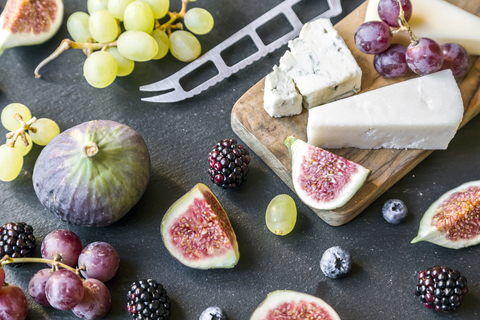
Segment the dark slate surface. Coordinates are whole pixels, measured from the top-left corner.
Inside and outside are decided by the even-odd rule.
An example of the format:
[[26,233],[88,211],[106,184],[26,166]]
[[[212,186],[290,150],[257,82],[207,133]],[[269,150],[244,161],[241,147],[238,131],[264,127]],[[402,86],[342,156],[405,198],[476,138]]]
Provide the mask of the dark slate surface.
[[[8,49],[0,59],[0,107],[15,102],[27,104],[35,116],[53,118],[63,130],[92,119],[109,119],[129,125],[144,137],[151,153],[152,163],[151,179],[145,194],[136,206],[122,219],[109,227],[99,228],[78,227],[59,221],[42,207],[33,190],[31,179],[35,161],[42,148],[35,145],[28,156],[19,178],[9,183],[0,183],[0,222],[25,221],[34,226],[39,246],[45,235],[56,229],[66,228],[78,233],[84,245],[96,241],[106,241],[117,249],[121,257],[121,265],[117,276],[107,283],[112,295],[112,307],[107,319],[129,319],[125,304],[125,294],[131,282],[144,278],[153,278],[164,284],[172,300],[171,320],[196,319],[207,306],[218,305],[227,312],[231,320],[246,320],[269,292],[280,289],[290,289],[316,295],[332,305],[343,319],[479,319],[480,263],[479,246],[455,251],[427,243],[409,244],[416,234],[423,212],[443,193],[465,182],[480,179],[480,120],[479,116],[460,130],[446,151],[436,151],[383,195],[353,221],[342,227],[331,227],[316,216],[298,198],[256,155],[252,155],[249,181],[238,190],[226,191],[212,185],[206,173],[208,151],[217,140],[235,136],[230,126],[230,109],[244,92],[268,73],[284,52],[285,46],[192,99],[179,103],[163,105],[141,102],[140,98],[150,94],[138,91],[139,86],[160,80],[180,69],[184,64],[169,56],[160,61],[137,64],[133,75],[116,80],[110,87],[100,90],[90,87],[82,77],[83,53],[79,51],[67,52],[42,70],[43,79],[38,80],[33,77],[34,67],[53,51],[63,38],[68,36],[64,22],[60,31],[51,41],[39,46]],[[200,181],[211,187],[228,213],[238,238],[241,256],[238,266],[229,270],[196,270],[185,267],[171,257],[164,246],[159,231],[161,219],[170,205]],[[468,278],[470,291],[457,312],[445,316],[425,308],[413,294],[416,272],[437,264],[457,268]],[[199,37],[205,52],[280,2],[279,0],[245,1],[216,0],[194,2],[191,6],[202,6],[211,11],[217,22],[211,34]],[[266,229],[264,214],[270,199],[281,193],[291,194],[298,206],[298,221],[293,233],[279,238]],[[337,281],[326,278],[320,271],[319,261],[324,249],[340,244],[350,251],[354,261],[353,272],[346,278]],[[400,198],[411,208],[407,221],[400,225],[390,225],[381,217],[381,206],[390,198]],[[30,277],[43,265],[31,264],[18,269],[6,268],[7,280],[26,290]],[[30,298],[28,319],[76,319],[73,314],[35,305]],[[86,11],[86,1],[65,1],[66,17],[78,10]],[[343,0],[344,13],[335,23],[362,2]],[[180,1],[172,0],[174,9],[178,10]],[[300,15],[312,14],[300,6]],[[277,26],[274,22],[269,28],[274,33]],[[0,134],[6,134],[2,126]]]

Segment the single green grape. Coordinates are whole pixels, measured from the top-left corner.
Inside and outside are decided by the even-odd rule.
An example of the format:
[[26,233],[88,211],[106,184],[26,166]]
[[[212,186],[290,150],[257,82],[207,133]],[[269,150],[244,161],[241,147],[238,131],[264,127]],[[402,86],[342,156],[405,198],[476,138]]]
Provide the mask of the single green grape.
[[96,88],[102,88],[106,87],[112,83],[115,79],[117,75],[118,70],[118,66],[117,62],[113,56],[109,53],[105,51],[96,51],[91,54],[85,61],[84,66],[84,75],[86,79],[89,84]]
[[108,3],[108,10],[113,16],[121,21],[123,21],[124,16],[124,12],[127,6],[135,0],[109,0]]
[[157,55],[153,58],[153,60],[157,60],[163,58],[168,52],[170,45],[170,41],[168,35],[163,31],[159,29],[155,29],[150,35],[154,38],[158,45],[158,51]]
[[[33,142],[32,144],[32,139],[28,133],[25,133],[26,141],[27,139],[28,144],[26,147],[24,141],[19,135],[16,140],[14,146],[17,149],[22,153],[22,156],[26,156],[30,151],[32,148]],[[13,139],[7,139],[5,144],[9,144],[12,140]]]
[[118,65],[117,76],[121,77],[126,76],[132,73],[133,69],[134,71],[135,62],[122,56],[116,47],[109,47],[105,50],[109,53],[114,57],[117,62]]
[[93,38],[89,29],[89,21],[90,17],[87,13],[78,11],[74,13],[68,18],[67,23],[67,29],[70,35],[74,41],[81,43],[86,43]]
[[5,107],[2,111],[1,116],[1,123],[6,129],[10,131],[14,131],[20,128],[21,124],[15,119],[15,114],[19,113],[18,114],[22,116],[24,122],[29,121],[32,117],[30,110],[25,105],[18,103],[11,103]]
[[154,19],[160,19],[162,18],[168,13],[170,4],[170,0],[141,0],[143,1],[149,5],[152,10]]
[[195,34],[202,35],[209,33],[212,29],[214,25],[214,20],[211,14],[206,10],[202,8],[193,8],[188,10],[184,18],[184,22],[186,26],[191,32]]
[[200,43],[196,37],[191,33],[187,31],[181,30],[173,32],[170,36],[170,51],[174,57],[181,61],[188,62],[195,60],[199,56],[201,52],[201,47]]
[[19,174],[23,166],[23,157],[21,152],[18,148],[10,147],[5,144],[0,146],[0,181],[11,181],[15,179]]
[[96,11],[101,10],[106,10],[108,7],[108,1],[110,0],[88,0],[87,3],[87,10],[89,14],[91,14]]
[[115,18],[109,11],[102,9],[94,12],[90,15],[89,24],[89,30],[94,40],[101,43],[108,43],[113,41],[117,38],[119,29],[118,24]]
[[36,120],[36,122],[29,127],[35,128],[36,132],[34,134],[33,130],[29,130],[32,141],[41,146],[45,146],[55,137],[60,133],[60,129],[57,123],[51,119],[45,118],[41,118]]
[[269,204],[266,211],[266,223],[269,230],[277,235],[285,235],[291,232],[296,224],[297,212],[296,206],[294,200],[290,196],[285,194],[281,194],[273,198]]
[[137,31],[133,30],[129,31],[123,32],[120,36],[117,41],[117,47],[121,55],[128,59],[135,61],[148,61],[152,59],[157,55],[158,51],[158,45],[154,38],[150,35],[142,31]]
[[134,1],[127,6],[124,12],[124,26],[125,30],[129,31],[133,31],[133,30],[146,32],[148,34],[152,32],[154,25],[154,21],[153,14],[152,10],[149,5],[142,1]]

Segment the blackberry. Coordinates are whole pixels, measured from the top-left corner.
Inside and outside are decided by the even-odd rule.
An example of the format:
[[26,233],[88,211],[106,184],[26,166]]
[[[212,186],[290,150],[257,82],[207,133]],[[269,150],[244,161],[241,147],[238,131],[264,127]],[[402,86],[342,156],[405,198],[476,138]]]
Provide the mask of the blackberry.
[[132,314],[132,318],[136,320],[149,319],[157,319],[164,320],[168,319],[170,312],[170,301],[165,289],[164,289],[162,285],[153,280],[149,279],[150,280],[142,280],[133,282],[127,294],[127,311]]
[[[36,247],[35,238],[33,234],[33,228],[29,225],[24,222],[16,223],[11,222],[4,225],[0,228],[1,233],[0,242],[0,258],[6,255],[8,255],[13,258],[21,258],[28,257],[32,256]],[[15,263],[10,265],[17,267],[21,266],[21,263]]]
[[242,184],[247,179],[247,175],[249,171],[248,166],[250,160],[249,151],[242,145],[237,143],[236,139],[226,139],[219,142],[213,147],[208,156],[208,160],[210,168],[208,169],[208,173],[212,182],[221,187],[232,189]]
[[459,271],[451,269],[447,267],[434,266],[435,267],[419,272],[417,276],[418,281],[414,291],[415,295],[420,297],[420,299],[427,308],[433,308],[437,311],[448,313],[458,308],[464,296],[467,292],[467,281],[465,277],[461,275]]

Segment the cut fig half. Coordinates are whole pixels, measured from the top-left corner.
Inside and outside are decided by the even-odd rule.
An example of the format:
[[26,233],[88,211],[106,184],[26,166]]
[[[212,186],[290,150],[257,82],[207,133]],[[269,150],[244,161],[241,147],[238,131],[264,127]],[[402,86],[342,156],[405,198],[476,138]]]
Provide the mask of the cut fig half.
[[480,181],[471,181],[449,191],[441,196],[438,200],[433,203],[425,213],[420,223],[419,229],[417,237],[412,240],[412,244],[421,241],[427,241],[445,247],[455,249],[476,245],[480,242]]
[[40,44],[50,39],[60,28],[63,18],[64,8],[62,0],[8,0],[0,17],[0,55],[7,48],[18,46]]
[[285,139],[284,143],[289,149],[292,167],[292,178],[295,191],[299,197],[304,203],[313,208],[323,210],[331,210],[341,207],[347,203],[364,184],[371,171],[354,162],[315,146],[309,144],[299,139],[290,136]]
[[164,243],[168,251],[183,264],[189,267],[200,269],[225,268],[232,268],[237,264],[239,257],[238,245],[235,234],[225,211],[213,193],[206,185],[199,183],[170,207],[164,217],[161,224],[161,232]]
[[320,298],[308,294],[287,290],[280,290],[269,293],[267,297],[254,312],[249,320],[272,320],[295,319],[311,319],[334,320],[340,320],[340,317],[332,307]]

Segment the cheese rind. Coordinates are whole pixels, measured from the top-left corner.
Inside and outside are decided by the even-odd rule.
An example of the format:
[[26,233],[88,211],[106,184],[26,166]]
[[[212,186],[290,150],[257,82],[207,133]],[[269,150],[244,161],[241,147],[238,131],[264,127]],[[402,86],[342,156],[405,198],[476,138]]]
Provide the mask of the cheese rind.
[[308,143],[324,148],[332,149],[350,147],[365,149],[392,148],[399,149],[446,149],[450,141],[453,137],[463,117],[464,108],[460,91],[450,69],[395,84],[341,100],[310,110],[307,128]]
[[265,78],[264,99],[264,107],[267,113],[272,117],[279,117],[296,115],[302,113],[302,96],[297,92],[293,80],[282,70],[276,66],[274,66],[273,71]]
[[[462,45],[471,55],[480,55],[480,17],[470,13],[444,0],[411,0],[413,11],[409,24],[413,33],[417,36],[430,38],[442,44],[452,42]],[[365,18],[365,22],[370,21],[380,21],[378,14],[378,4],[380,0],[369,0]],[[393,38],[394,42],[400,42],[408,45],[410,38],[406,32],[399,32]]]
[[354,94],[360,90],[362,72],[356,61],[343,40],[328,19],[319,19],[304,25],[301,31],[299,37],[289,42],[289,49],[280,60],[280,68],[286,72],[294,81],[298,90],[303,97],[303,106],[307,109]]

